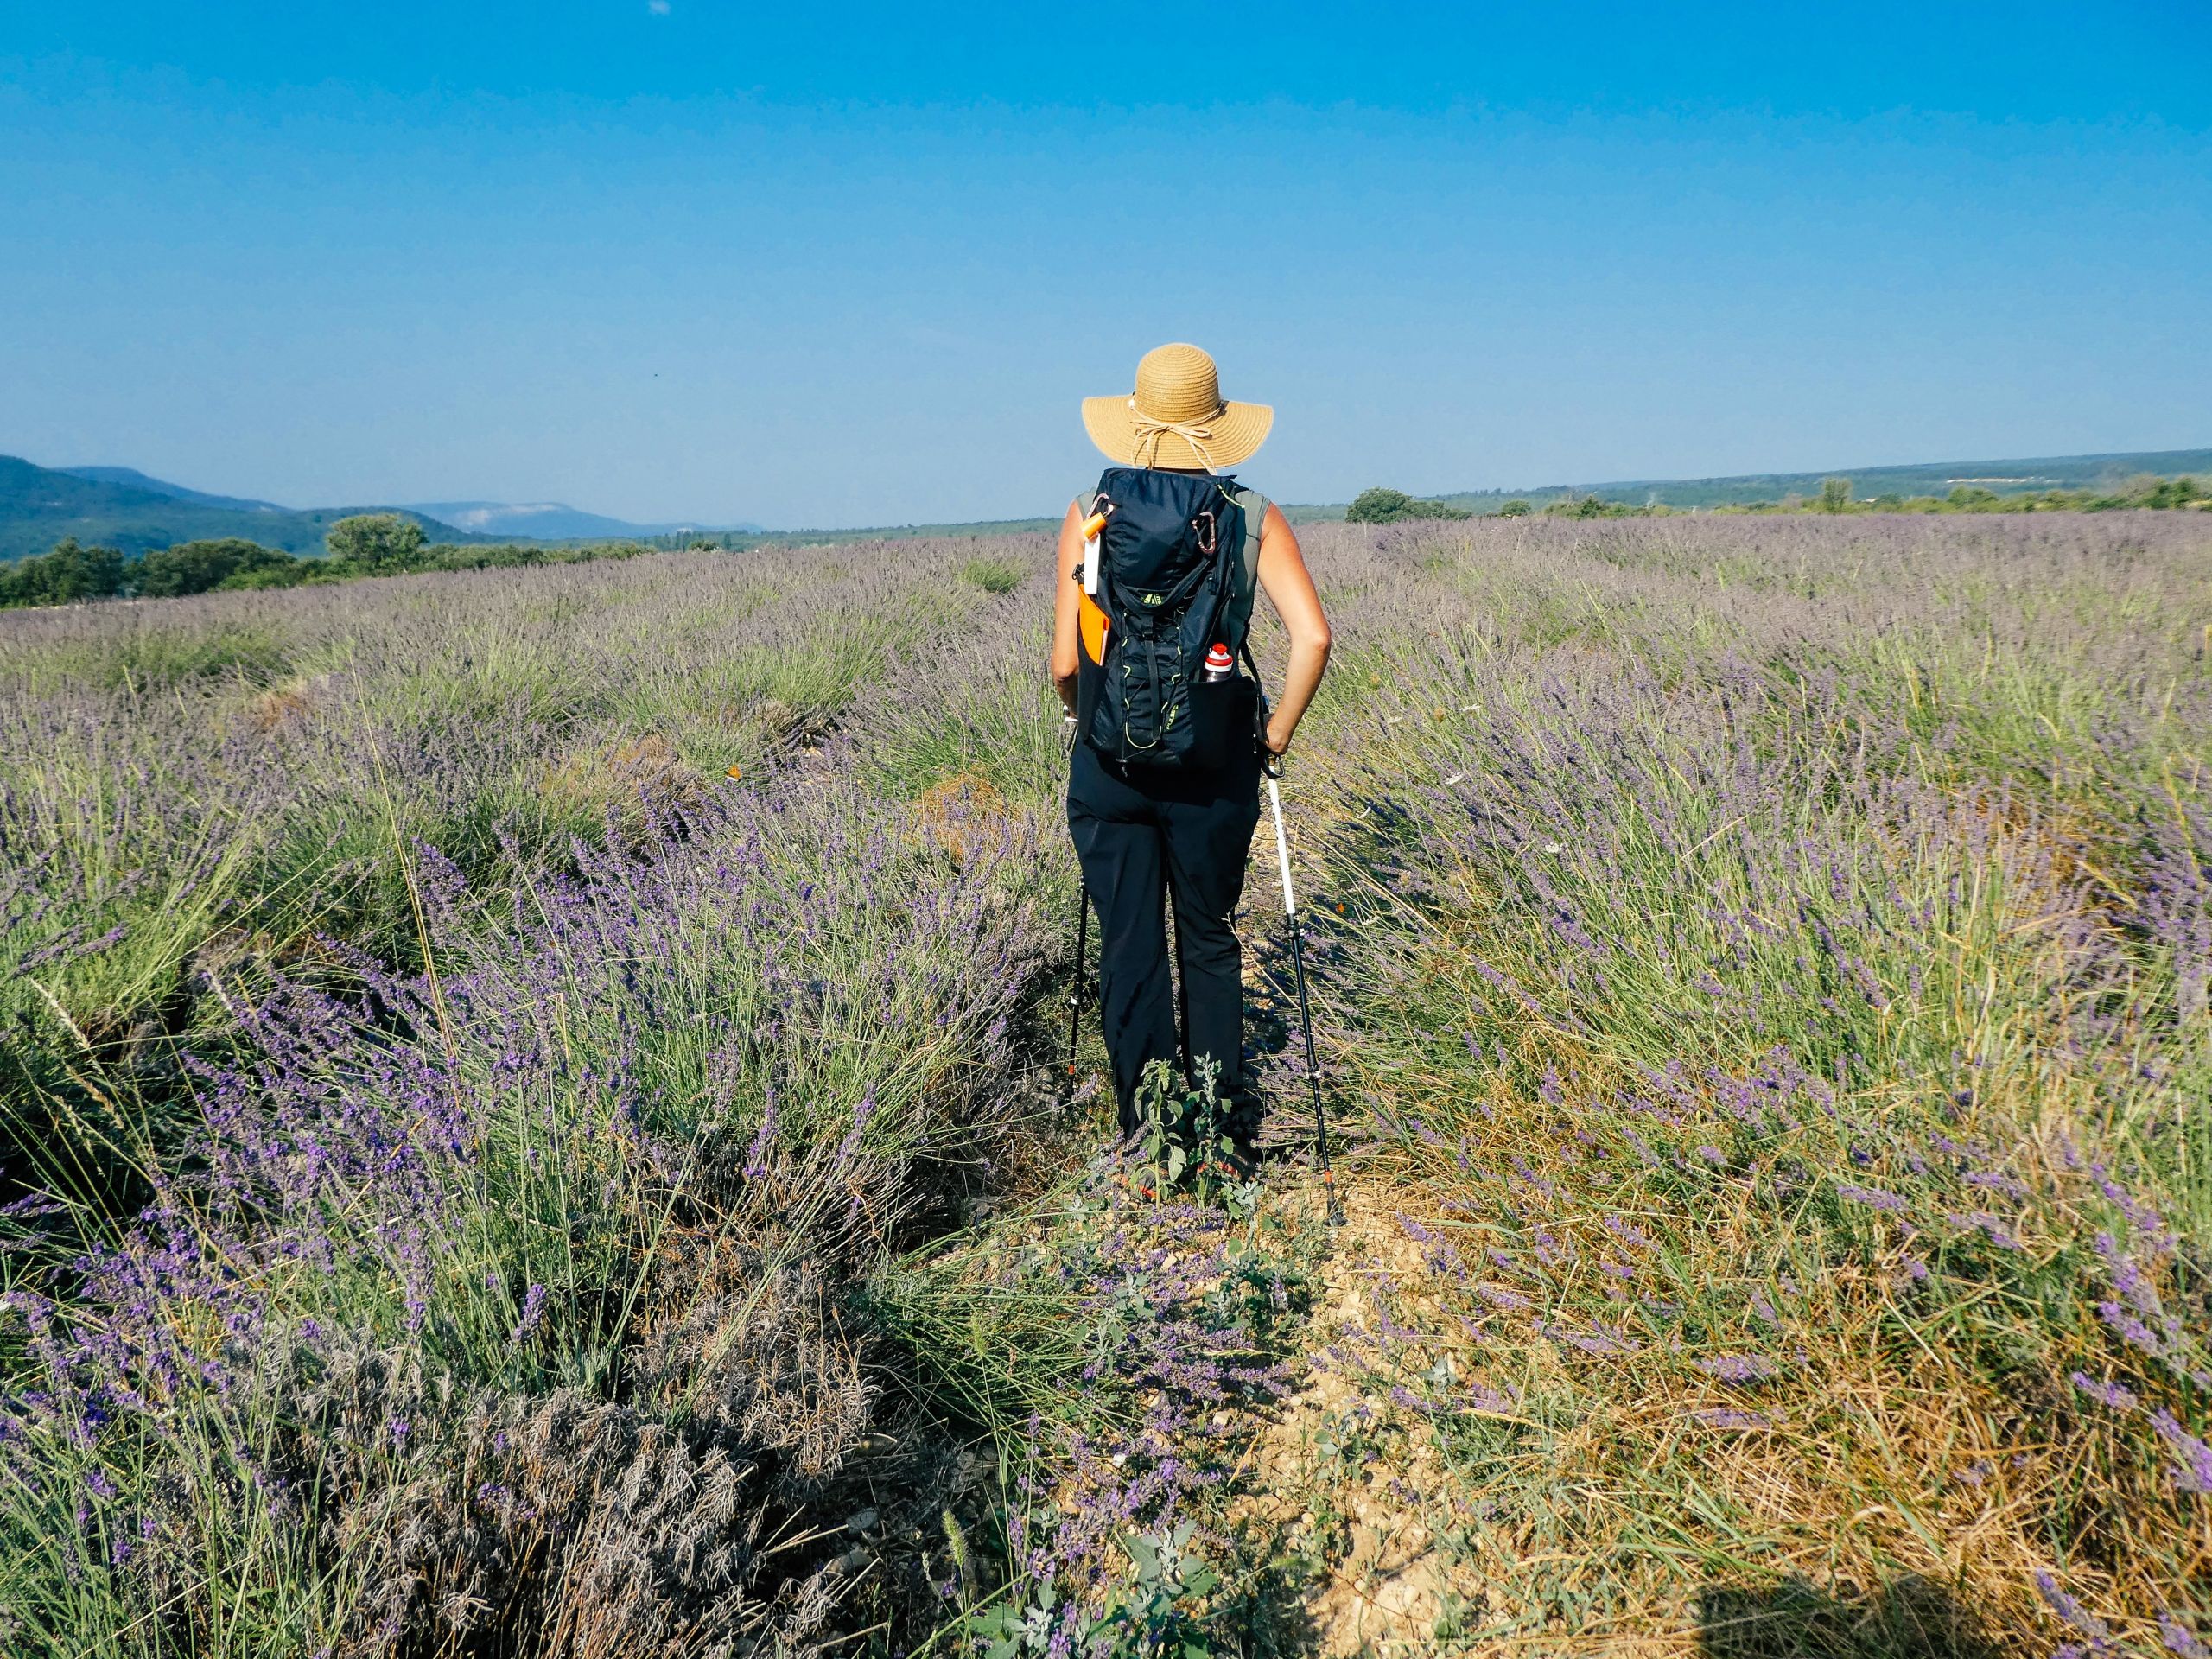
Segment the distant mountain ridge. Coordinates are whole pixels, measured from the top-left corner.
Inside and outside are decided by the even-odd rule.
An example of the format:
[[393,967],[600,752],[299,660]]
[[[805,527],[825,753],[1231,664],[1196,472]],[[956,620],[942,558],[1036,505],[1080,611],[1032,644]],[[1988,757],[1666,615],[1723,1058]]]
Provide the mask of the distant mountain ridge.
[[518,504],[476,501],[411,504],[409,510],[474,532],[501,537],[544,540],[610,538],[725,531],[759,533],[760,526],[747,523],[707,524],[691,521],[661,524],[637,524],[580,510],[558,503]]
[[267,501],[208,493],[154,478],[130,467],[92,466],[49,469],[93,482],[111,484],[152,493],[207,506],[248,512],[284,512],[291,510]]
[[264,500],[207,493],[149,475],[134,467],[106,465],[43,467],[18,457],[0,456],[0,563],[45,552],[65,537],[135,553],[192,540],[239,537],[301,556],[321,553],[329,524],[359,512],[397,512],[418,521],[432,541],[467,543],[497,541],[615,539],[715,532],[760,533],[758,524],[635,524],[554,503],[518,504],[478,501],[297,509]]
[[[355,513],[405,509],[371,505],[296,510],[189,491],[124,468],[47,469],[18,457],[0,456],[0,562],[44,553],[65,537],[135,553],[168,547],[181,542],[238,537],[298,555],[320,554],[330,524]],[[493,540],[410,512],[433,540],[467,543]]]
[[[422,524],[431,540],[465,543],[705,536],[807,542],[919,534],[989,534],[1055,527],[1057,519],[772,532],[753,524],[635,524],[554,503],[453,502],[303,510],[190,489],[122,466],[42,467],[21,458],[0,455],[0,563],[45,552],[65,536],[131,552],[162,548],[184,541],[236,537],[302,556],[320,553],[330,523],[359,512],[399,512]],[[2006,494],[2044,489],[2107,486],[2136,474],[2212,476],[2212,448],[1866,467],[1684,480],[1644,480],[1428,493],[1432,499],[1483,512],[1519,498],[1536,503],[1594,494],[1610,500],[1694,509],[1816,495],[1827,476],[1847,477],[1856,498],[1940,494],[1964,484]],[[1344,505],[1282,504],[1294,523],[1341,518]]]

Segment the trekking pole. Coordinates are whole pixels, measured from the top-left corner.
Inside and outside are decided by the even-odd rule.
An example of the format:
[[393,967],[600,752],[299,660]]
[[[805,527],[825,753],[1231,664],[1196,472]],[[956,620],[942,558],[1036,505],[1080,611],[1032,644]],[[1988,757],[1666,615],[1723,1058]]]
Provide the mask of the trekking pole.
[[[1066,1065],[1060,1089],[1060,1103],[1064,1110],[1071,1101],[1077,1071],[1077,1060],[1089,914],[1088,893],[1078,871],[1078,936],[1070,987],[1067,994],[1070,1023]],[[1065,717],[1070,731],[1069,759],[1071,767],[1077,717],[1071,713]]]
[[1327,1202],[1327,1220],[1332,1227],[1344,1223],[1333,1179],[1325,1112],[1319,1086],[1320,1075],[1316,1060],[1302,952],[1302,936],[1297,918],[1289,852],[1280,796],[1280,757],[1270,757],[1264,767],[1274,823],[1286,925],[1291,944],[1294,980],[1306,1059],[1306,1074],[1314,1119],[1317,1154]]
[[1077,1071],[1077,1052],[1080,1020],[1089,910],[1087,893],[1078,885],[1078,936],[1073,972],[1067,999],[1070,1014],[1070,1027],[1066,1066],[1061,1091],[1063,1107],[1071,1101]]

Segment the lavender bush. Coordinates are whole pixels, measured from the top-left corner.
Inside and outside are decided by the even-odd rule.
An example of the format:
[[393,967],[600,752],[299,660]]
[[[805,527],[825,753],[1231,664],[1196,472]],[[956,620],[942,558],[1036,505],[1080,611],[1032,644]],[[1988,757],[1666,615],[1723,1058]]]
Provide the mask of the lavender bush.
[[[956,865],[851,798],[802,790],[737,798],[696,812],[650,857],[578,848],[575,873],[525,882],[496,927],[477,915],[458,871],[425,844],[408,861],[438,971],[397,977],[351,952],[342,989],[286,981],[243,1020],[240,1063],[193,1067],[203,1129],[137,1225],[78,1262],[72,1295],[16,1294],[32,1334],[27,1387],[9,1421],[10,1559],[32,1575],[0,1592],[18,1619],[54,1618],[59,1589],[29,1544],[65,1517],[67,1595],[201,1643],[221,1637],[226,1598],[267,1582],[296,1593],[252,1637],[312,1636],[350,1651],[405,1650],[472,1607],[461,1624],[592,1616],[615,1638],[798,1634],[827,1609],[819,1551],[758,1565],[763,1526],[807,1508],[871,1430],[871,1389],[836,1320],[836,1280],[972,1183],[1009,1131],[1010,1026],[1043,945],[1031,903],[999,870],[1019,850],[1008,830],[991,854]],[[665,1516],[601,1513],[596,1488],[675,1482]],[[398,1524],[427,1503],[421,1523],[509,1533],[433,1547]],[[719,1480],[734,1488],[702,1516],[676,1498]],[[636,1555],[610,1578],[602,1555],[634,1534]],[[457,1465],[481,1476],[461,1491],[438,1484]]]
[[[16,1033],[4,1054],[0,1177],[124,1187],[150,1144],[166,1144],[181,1039],[219,1038],[268,970],[317,954],[317,936],[337,936],[391,964],[421,966],[424,939],[402,870],[411,840],[435,844],[488,903],[534,870],[561,863],[572,840],[639,839],[651,815],[687,809],[721,786],[731,767],[755,778],[820,741],[853,696],[986,598],[955,575],[974,544],[944,541],[902,548],[908,582],[880,583],[874,554],[665,557],[621,565],[405,578],[309,589],[10,614],[0,687],[0,842],[10,875],[0,891],[0,1015]],[[85,1124],[99,1149],[86,1168]]]
[[[1906,526],[1808,538],[1826,557],[1794,567],[1783,537],[1755,564],[1705,527],[1627,526],[1566,549],[1555,529],[1498,536],[1433,582],[1440,531],[1352,550],[1362,705],[1332,756],[1349,800],[1320,848],[1335,885],[1329,1012],[1346,1090],[1370,1116],[1376,1164],[1421,1183],[1400,1229],[1421,1259],[1357,1366],[1486,1495],[1491,1524],[1464,1550],[1503,1635],[1596,1619],[1662,1620],[1688,1560],[1722,1574],[1752,1559],[1818,1563],[1863,1584],[1931,1573],[1994,1624],[2033,1624],[2033,1571],[2056,1564],[2147,1634],[2155,1613],[2186,1605],[2209,1524],[2193,1485],[2212,1382],[2205,1313],[2204,1079],[2202,762],[2212,701],[2202,658],[2202,531],[2092,543],[2080,524],[1962,546]],[[1664,1568],[1614,1569],[1593,1590],[1577,1565],[1665,1538]],[[1708,580],[1682,588],[1654,578],[1696,560]],[[1459,1486],[1428,1497],[1444,1532]],[[1554,1482],[1611,1497],[1562,1505]]]
[[[2212,1639],[2198,1587],[2212,1554],[2206,804],[2208,528],[2193,515],[1745,518],[1313,527],[1306,538],[1340,643],[1288,775],[1333,1106],[1352,1139],[1353,1228],[1332,1245],[1300,1182],[1276,941],[1251,928],[1257,1058],[1279,1089],[1281,1166],[1252,1218],[1120,1184],[1094,1094],[1058,1116],[1048,1087],[1074,896],[1057,802],[1064,736],[1040,669],[1051,575],[1044,537],[659,558],[0,617],[0,957],[6,963],[0,1342],[0,1621],[27,1653],[947,1652],[1352,1651],[1370,1611],[1415,1649],[1704,1631],[1713,1651],[1974,1652],[1976,1642],[2188,1652]],[[1393,1591],[1361,1542],[1382,1513],[1425,1542],[1421,1600]]]

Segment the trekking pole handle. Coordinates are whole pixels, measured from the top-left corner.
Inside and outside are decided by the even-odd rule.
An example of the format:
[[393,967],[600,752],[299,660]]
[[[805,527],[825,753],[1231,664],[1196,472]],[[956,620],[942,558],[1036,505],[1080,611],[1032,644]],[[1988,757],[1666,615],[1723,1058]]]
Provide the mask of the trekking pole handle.
[[1290,857],[1280,798],[1279,774],[1272,770],[1267,773],[1267,781],[1273,812],[1279,860],[1284,911],[1287,919],[1294,919],[1295,906]]

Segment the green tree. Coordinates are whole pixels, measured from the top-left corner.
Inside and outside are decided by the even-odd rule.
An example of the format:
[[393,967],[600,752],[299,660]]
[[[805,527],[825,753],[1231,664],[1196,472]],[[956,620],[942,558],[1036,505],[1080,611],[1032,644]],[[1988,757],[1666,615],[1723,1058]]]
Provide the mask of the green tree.
[[1609,501],[1593,493],[1555,503],[1546,510],[1553,515],[1580,519],[1590,519],[1628,516],[1633,510],[1622,504]]
[[130,583],[136,593],[145,597],[171,597],[207,592],[244,575],[260,576],[263,572],[287,572],[298,563],[290,555],[242,538],[232,537],[184,543],[147,553],[137,563]]
[[1847,510],[1852,502],[1852,481],[1847,477],[1832,476],[1823,479],[1820,499],[1820,507],[1822,512],[1833,514],[1841,513]]
[[65,538],[47,554],[22,560],[10,570],[0,571],[0,604],[18,605],[58,604],[121,595],[125,587],[126,563],[123,554],[115,548],[82,546],[73,537]]
[[1532,504],[1525,499],[1516,498],[1505,501],[1499,509],[1499,517],[1516,518],[1530,515],[1533,511]]
[[1402,491],[1375,486],[1361,493],[1345,511],[1347,522],[1384,524],[1412,519],[1463,519],[1472,516],[1470,511],[1433,499],[1412,498]]
[[374,575],[391,574],[413,569],[427,540],[421,524],[398,512],[352,515],[333,523],[326,535],[326,544],[332,557],[358,572]]
[[1367,489],[1356,497],[1346,511],[1346,521],[1355,523],[1390,523],[1406,517],[1413,499],[1403,492],[1378,486]]

